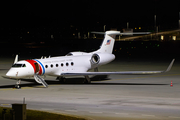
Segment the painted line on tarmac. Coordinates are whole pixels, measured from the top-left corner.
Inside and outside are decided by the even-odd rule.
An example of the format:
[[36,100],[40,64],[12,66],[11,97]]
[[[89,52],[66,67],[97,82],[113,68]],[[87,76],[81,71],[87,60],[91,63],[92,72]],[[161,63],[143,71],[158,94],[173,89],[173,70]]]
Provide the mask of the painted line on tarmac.
[[[14,88],[6,88],[0,89],[0,91],[3,90],[1,91],[6,90],[15,90],[26,89],[39,88],[44,88],[44,86],[38,86],[36,87],[21,87],[20,89]],[[57,86],[55,85],[48,85],[51,86]],[[59,85],[60,85],[60,84],[59,83]]]
[[48,111],[54,111],[54,109],[46,108],[40,108],[41,110]]
[[4,91],[9,90],[16,90],[25,89],[29,89],[34,87],[21,87],[20,89],[14,88],[8,88],[0,89],[1,90],[6,90]]
[[[102,114],[104,112],[100,112],[88,111],[89,113],[94,114]],[[81,111],[75,110],[64,110],[67,112],[79,112]]]
[[104,112],[99,112],[89,111],[89,113],[96,114],[100,114]]
[[129,114],[127,113],[114,113],[116,114],[125,116],[129,116]]
[[173,118],[180,119],[180,117],[172,116],[168,116],[169,118]]
[[11,106],[11,104],[0,104],[0,106]]
[[34,87],[24,87],[21,89],[29,89]]
[[140,116],[151,117],[155,117],[155,115],[153,115],[143,114]]
[[71,112],[79,112],[76,110],[66,110],[64,111]]
[[13,88],[5,88],[7,89],[3,88],[5,89],[0,89],[0,91],[3,90],[1,91],[6,90],[4,91],[8,90],[6,91],[11,90],[17,90]]

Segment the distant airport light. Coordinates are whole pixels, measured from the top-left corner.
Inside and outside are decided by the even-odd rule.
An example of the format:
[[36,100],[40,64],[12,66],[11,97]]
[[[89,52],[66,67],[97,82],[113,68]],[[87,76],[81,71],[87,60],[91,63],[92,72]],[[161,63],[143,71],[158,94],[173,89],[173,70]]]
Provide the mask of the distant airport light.
[[161,35],[161,40],[164,40],[164,36]]
[[176,40],[176,36],[172,36],[172,40]]
[[79,31],[78,34],[78,39],[81,39],[81,36]]
[[90,32],[88,32],[88,38],[90,38]]
[[141,27],[138,28],[141,29]]
[[51,39],[55,38],[53,37],[55,36],[51,35]]

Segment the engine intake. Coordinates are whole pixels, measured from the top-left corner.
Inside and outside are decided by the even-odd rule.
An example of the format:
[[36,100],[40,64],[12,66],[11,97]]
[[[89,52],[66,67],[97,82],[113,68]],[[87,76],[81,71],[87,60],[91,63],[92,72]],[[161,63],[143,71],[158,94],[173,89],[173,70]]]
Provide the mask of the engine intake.
[[92,64],[98,64],[100,62],[100,58],[98,54],[93,54],[90,61],[91,61]]

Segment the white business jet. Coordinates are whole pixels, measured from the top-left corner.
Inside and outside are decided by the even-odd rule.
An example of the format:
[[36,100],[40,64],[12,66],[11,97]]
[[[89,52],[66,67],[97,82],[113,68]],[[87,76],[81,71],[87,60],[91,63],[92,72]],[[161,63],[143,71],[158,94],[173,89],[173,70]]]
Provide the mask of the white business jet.
[[[117,35],[126,35],[133,34],[131,33],[120,33],[120,31],[107,31],[105,32],[95,32],[93,33],[100,34],[105,34],[105,36],[101,46],[97,51],[89,52],[91,53],[81,52],[71,52],[65,56],[54,57],[48,58],[34,59],[18,61],[18,56],[17,54],[13,65],[9,71],[7,72],[6,77],[16,79],[18,80],[16,84],[16,88],[20,88],[20,80],[27,77],[34,77],[35,81],[40,84],[41,84],[45,87],[48,87],[48,85],[45,81],[41,76],[48,75],[57,77],[61,82],[64,81],[66,76],[83,76],[85,77],[85,81],[86,83],[90,83],[91,81],[89,77],[89,75],[109,75],[136,74],[154,74],[168,72],[171,68],[174,62],[174,58],[172,61],[166,71],[134,71],[114,72],[99,72],[98,69],[99,66],[106,64],[114,60],[116,55],[112,54],[116,34]],[[150,34],[146,32],[137,32],[139,33],[132,33],[134,34]],[[94,72],[87,72],[91,69],[94,69]]]

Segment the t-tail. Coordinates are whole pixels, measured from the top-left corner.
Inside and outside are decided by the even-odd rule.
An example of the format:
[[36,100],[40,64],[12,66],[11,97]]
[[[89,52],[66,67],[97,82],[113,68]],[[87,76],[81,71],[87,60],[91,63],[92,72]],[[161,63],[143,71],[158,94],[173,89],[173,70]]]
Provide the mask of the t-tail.
[[125,35],[140,34],[150,34],[150,32],[141,32],[127,33],[120,33],[120,31],[108,31],[104,32],[93,32],[91,33],[100,34],[104,34],[104,36],[105,34],[104,39],[100,48],[101,49],[96,50],[98,51],[91,52],[94,53],[110,53],[111,54],[113,50],[115,39],[117,34],[118,35]]
[[112,53],[114,45],[116,35],[119,35],[121,33],[118,31],[106,31],[105,33],[103,32],[94,32],[92,33],[101,34],[105,34],[105,36],[100,48],[101,49],[97,49],[99,50],[92,52],[95,53]]

